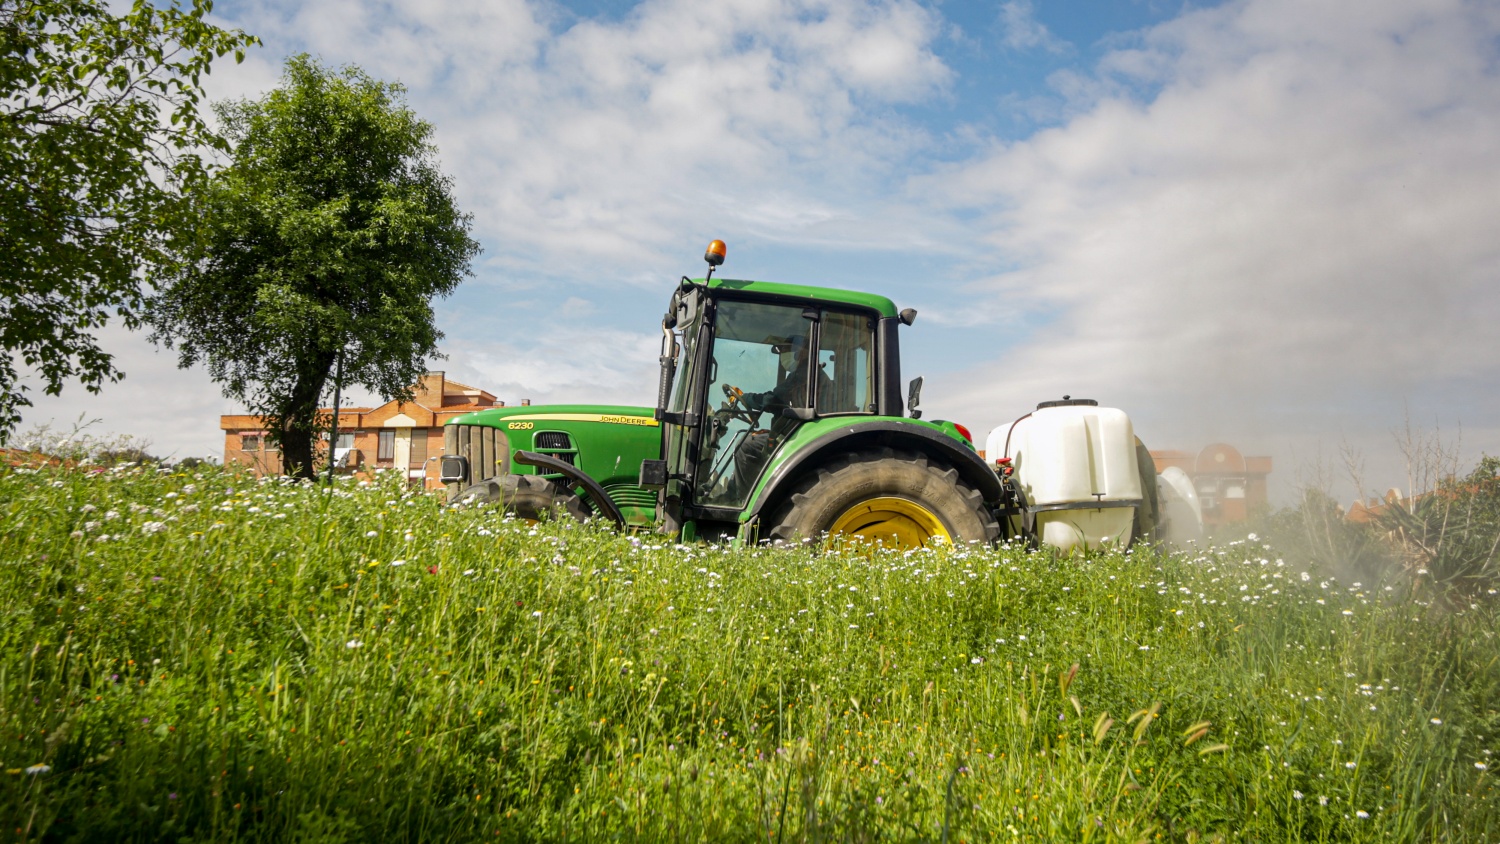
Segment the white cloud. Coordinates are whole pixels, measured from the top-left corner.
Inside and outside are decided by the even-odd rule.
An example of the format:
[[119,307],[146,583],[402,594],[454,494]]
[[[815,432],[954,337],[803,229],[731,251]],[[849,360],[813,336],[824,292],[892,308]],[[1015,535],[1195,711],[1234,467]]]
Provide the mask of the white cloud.
[[[285,51],[299,44],[330,63],[356,63],[374,75],[407,83],[416,112],[434,123],[445,169],[454,175],[461,206],[475,214],[476,236],[489,247],[487,269],[494,282],[508,287],[511,276],[588,278],[608,264],[611,279],[660,277],[664,255],[713,232],[747,229],[794,241],[855,240],[888,248],[915,237],[891,198],[904,159],[925,142],[922,133],[882,109],[941,94],[952,74],[930,48],[940,29],[937,16],[912,0],[724,0],[648,0],[617,21],[567,21],[544,5],[511,0],[501,3],[339,2],[246,7],[235,22]],[[792,213],[761,213],[771,200]]]
[[76,383],[66,383],[60,396],[44,395],[35,381],[28,384],[33,407],[24,410],[18,435],[43,425],[55,431],[67,431],[82,423],[88,435],[103,438],[130,436],[148,443],[146,452],[163,458],[208,457],[222,459],[224,439],[219,427],[219,414],[237,412],[201,367],[177,370],[175,353],[155,350],[142,333],[130,332],[114,324],[98,334],[99,346],[114,357],[115,367],[127,374],[123,381],[105,385],[99,394],[90,394]]
[[[948,318],[980,323],[1027,315],[1058,316],[1003,360],[986,361],[952,384],[982,383],[951,398],[953,413],[997,423],[1017,409],[998,397],[1028,401],[1066,392],[1090,394],[1125,407],[1170,437],[1240,438],[1253,447],[1311,448],[1312,438],[1351,437],[1369,449],[1390,450],[1386,429],[1397,422],[1403,401],[1439,400],[1440,407],[1417,406],[1415,416],[1500,412],[1498,399],[1470,394],[1474,385],[1493,381],[1500,356],[1499,240],[1492,231],[1500,213],[1500,79],[1495,70],[1500,10],[1490,4],[1249,0],[1187,15],[1145,33],[1139,45],[1104,58],[1102,94],[1086,112],[1062,125],[918,183],[918,190],[943,193],[984,214],[984,228],[996,251],[1019,265],[980,286],[984,309]],[[1142,84],[1159,91],[1145,102],[1120,93]]]
[[1000,21],[1003,33],[1002,42],[1005,46],[1018,50],[1042,49],[1054,53],[1066,52],[1068,46],[1065,42],[1053,35],[1047,27],[1036,19],[1032,0],[1010,0],[1000,5]]
[[584,403],[649,404],[654,401],[658,370],[660,335],[608,330],[575,331],[560,324],[558,330],[524,337],[527,343],[491,342],[480,344],[459,341],[445,346],[450,358],[434,368],[445,368],[451,378],[486,389],[512,406],[527,398],[536,403]]

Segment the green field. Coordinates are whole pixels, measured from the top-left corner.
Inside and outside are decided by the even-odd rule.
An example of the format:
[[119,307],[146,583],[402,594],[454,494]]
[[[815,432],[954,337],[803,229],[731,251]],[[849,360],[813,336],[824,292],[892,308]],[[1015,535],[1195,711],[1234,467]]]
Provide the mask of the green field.
[[1495,606],[1432,601],[1396,585],[1337,582],[1252,540],[1173,556],[1139,552],[1070,559],[1016,549],[879,552],[851,545],[822,552],[675,545],[657,536],[622,537],[591,528],[506,521],[493,509],[451,510],[390,485],[307,487],[225,471],[0,469],[0,834],[15,840],[331,841],[616,840],[711,841],[1416,841],[1500,841],[1496,785],[1500,690]]

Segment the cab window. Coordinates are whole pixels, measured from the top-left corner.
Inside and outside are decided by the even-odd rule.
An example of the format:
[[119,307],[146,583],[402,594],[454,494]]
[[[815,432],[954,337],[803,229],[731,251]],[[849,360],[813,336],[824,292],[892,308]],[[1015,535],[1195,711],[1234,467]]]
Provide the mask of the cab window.
[[875,412],[873,358],[875,320],[867,315],[826,310],[822,316],[818,358],[820,374],[816,409],[820,415]]

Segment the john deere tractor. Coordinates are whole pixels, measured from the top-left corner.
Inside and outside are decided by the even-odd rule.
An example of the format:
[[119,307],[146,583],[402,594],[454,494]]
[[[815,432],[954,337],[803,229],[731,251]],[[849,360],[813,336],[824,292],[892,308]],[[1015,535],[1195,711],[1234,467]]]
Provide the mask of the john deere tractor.
[[885,297],[852,291],[713,277],[726,254],[723,242],[714,241],[707,252],[708,271],[703,279],[684,278],[674,287],[663,321],[660,383],[655,407],[563,405],[485,409],[449,421],[441,473],[451,498],[499,501],[522,517],[604,518],[619,524],[692,538],[790,542],[843,533],[903,546],[996,541],[1017,502],[1003,475],[980,457],[967,430],[951,422],[921,420],[918,406],[921,378],[902,390],[899,331],[914,322],[915,310],[899,310]]

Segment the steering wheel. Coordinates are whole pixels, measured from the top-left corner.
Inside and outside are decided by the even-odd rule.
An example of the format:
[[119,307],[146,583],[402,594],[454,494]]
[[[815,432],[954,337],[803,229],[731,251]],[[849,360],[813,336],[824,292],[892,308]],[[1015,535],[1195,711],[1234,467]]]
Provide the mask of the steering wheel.
[[743,420],[753,428],[758,422],[759,414],[750,410],[743,402],[744,390],[726,383],[721,386],[727,401],[722,409],[727,412],[733,417]]

